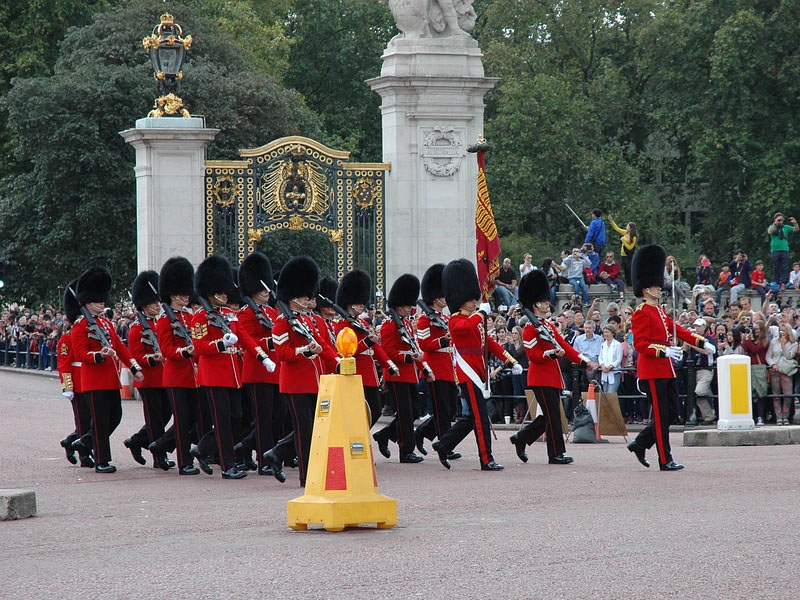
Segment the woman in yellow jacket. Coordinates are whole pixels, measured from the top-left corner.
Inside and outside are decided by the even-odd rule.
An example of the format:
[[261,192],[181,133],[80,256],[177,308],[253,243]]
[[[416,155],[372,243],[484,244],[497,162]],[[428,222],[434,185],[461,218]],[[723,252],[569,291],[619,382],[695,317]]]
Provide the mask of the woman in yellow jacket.
[[631,263],[636,246],[638,242],[638,234],[636,226],[634,222],[628,222],[624,230],[617,225],[613,218],[609,214],[608,219],[613,229],[622,236],[621,241],[620,261],[625,275],[626,287],[632,286]]

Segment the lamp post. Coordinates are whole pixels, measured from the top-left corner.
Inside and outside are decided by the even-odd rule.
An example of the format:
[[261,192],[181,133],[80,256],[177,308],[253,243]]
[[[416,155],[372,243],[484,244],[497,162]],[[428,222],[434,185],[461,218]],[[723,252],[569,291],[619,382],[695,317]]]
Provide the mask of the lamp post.
[[184,108],[183,101],[178,95],[183,74],[181,69],[184,63],[186,51],[191,47],[192,39],[191,35],[182,38],[182,28],[174,22],[174,17],[169,13],[164,13],[160,18],[160,23],[155,26],[151,35],[143,39],[143,45],[150,59],[160,96],[155,100],[155,104],[147,117],[175,116],[179,113],[182,117],[189,118],[191,114]]

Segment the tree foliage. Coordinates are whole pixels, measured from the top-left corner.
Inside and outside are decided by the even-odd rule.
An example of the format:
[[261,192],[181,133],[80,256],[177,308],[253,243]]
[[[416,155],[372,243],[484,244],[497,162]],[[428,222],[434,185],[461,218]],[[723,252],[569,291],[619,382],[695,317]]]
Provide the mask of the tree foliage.
[[66,36],[52,76],[17,79],[3,103],[8,113],[20,173],[4,179],[0,201],[0,233],[7,270],[7,294],[25,293],[34,298],[51,297],[57,287],[94,262],[108,266],[121,286],[126,288],[135,273],[135,211],[134,152],[118,134],[148,112],[155,94],[151,71],[140,41],[166,9],[181,15],[180,23],[195,40],[184,67],[185,77],[181,93],[193,114],[201,114],[222,131],[209,147],[209,158],[232,158],[240,148],[252,147],[285,135],[300,134],[318,138],[320,131],[317,119],[296,93],[284,89],[255,69],[232,38],[213,21],[189,7],[150,0],[138,0],[120,10],[98,14],[90,26],[71,30]]

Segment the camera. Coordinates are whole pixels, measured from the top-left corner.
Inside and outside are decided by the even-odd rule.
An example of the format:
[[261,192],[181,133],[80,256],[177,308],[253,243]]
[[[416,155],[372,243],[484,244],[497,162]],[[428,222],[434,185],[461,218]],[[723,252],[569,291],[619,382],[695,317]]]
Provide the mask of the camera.
[[718,333],[717,336],[718,341],[721,342],[725,340],[725,334],[721,333]]

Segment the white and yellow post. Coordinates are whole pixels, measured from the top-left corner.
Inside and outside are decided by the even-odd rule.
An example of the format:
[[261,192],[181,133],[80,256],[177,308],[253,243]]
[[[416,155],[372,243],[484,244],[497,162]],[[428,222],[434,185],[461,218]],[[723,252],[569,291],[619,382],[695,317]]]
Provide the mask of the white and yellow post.
[[747,430],[755,428],[752,413],[750,367],[751,361],[749,356],[741,355],[727,355],[719,358],[717,362],[718,369],[719,410],[718,430]]
[[288,501],[288,526],[296,530],[304,530],[314,523],[329,531],[337,531],[367,523],[376,523],[379,529],[391,528],[397,524],[397,500],[379,494],[370,431],[370,425],[361,376],[356,374],[354,354],[357,346],[357,337],[351,328],[344,328],[337,337],[337,348],[342,357],[339,375],[325,375],[321,377],[304,496]]

